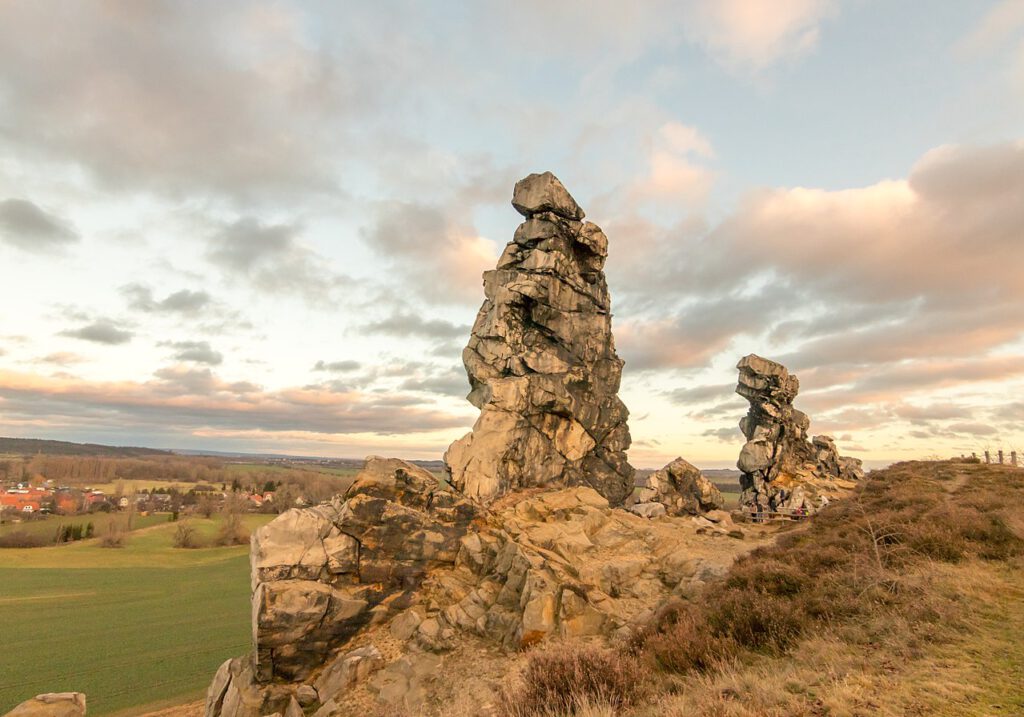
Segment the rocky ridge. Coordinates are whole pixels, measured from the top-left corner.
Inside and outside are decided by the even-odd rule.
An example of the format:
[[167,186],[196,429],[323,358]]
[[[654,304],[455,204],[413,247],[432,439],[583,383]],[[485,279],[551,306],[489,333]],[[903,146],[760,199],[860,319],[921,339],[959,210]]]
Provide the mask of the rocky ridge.
[[[402,461],[371,458],[345,497],[313,508],[293,509],[255,532],[252,543],[254,655],[224,662],[207,692],[206,717],[248,717],[346,714],[355,699],[416,709],[437,688],[438,665],[473,643],[485,652],[498,649],[511,660],[520,650],[552,637],[608,640],[623,639],[668,597],[692,598],[708,578],[721,572],[749,543],[727,513],[714,509],[701,516],[681,515],[652,520],[610,506],[609,501],[588,486],[520,491],[473,512],[435,478]],[[384,501],[372,535],[346,516],[366,513],[367,496]],[[349,550],[337,561],[338,530],[351,530],[358,534],[357,569],[337,570],[354,565]],[[389,571],[364,570],[364,561],[384,560],[382,550],[394,551],[396,567]],[[455,512],[441,515],[432,512],[438,503]],[[425,513],[414,520],[398,506]]]
[[808,439],[809,417],[792,405],[800,388],[799,380],[779,363],[751,354],[738,362],[739,378],[736,392],[750,402],[749,412],[740,422],[740,427],[747,441],[741,450],[737,466],[742,473],[740,505],[762,511],[785,509],[813,513],[832,498],[853,487],[853,482],[863,477],[860,459],[839,456],[832,437],[821,435]]

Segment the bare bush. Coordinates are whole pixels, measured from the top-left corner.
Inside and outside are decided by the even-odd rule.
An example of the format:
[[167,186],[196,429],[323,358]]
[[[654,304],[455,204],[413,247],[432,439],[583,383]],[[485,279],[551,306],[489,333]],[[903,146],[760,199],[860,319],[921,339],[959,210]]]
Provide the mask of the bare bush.
[[249,531],[245,527],[242,520],[242,516],[236,512],[228,512],[223,517],[216,539],[216,544],[222,546],[241,545],[248,544],[250,537]]
[[185,522],[178,522],[173,539],[173,547],[180,548],[191,549],[200,547],[197,533],[194,527]]
[[520,683],[504,692],[501,699],[501,709],[504,717],[546,717],[550,715],[582,715],[586,709],[592,714],[596,705],[605,706],[618,710],[636,704],[648,688],[647,674],[638,660],[625,652],[594,647],[560,646],[533,654],[529,659]]
[[51,544],[51,541],[40,535],[34,535],[27,532],[19,530],[0,536],[0,548],[33,548]]
[[99,545],[104,548],[121,548],[125,546],[126,542],[124,532],[112,520],[105,534],[100,538]]

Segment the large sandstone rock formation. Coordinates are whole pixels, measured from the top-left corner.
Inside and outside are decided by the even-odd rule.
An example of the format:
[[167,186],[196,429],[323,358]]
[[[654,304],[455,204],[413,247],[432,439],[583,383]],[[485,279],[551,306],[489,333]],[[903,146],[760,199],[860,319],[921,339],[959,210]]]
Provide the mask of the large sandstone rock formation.
[[833,488],[863,477],[860,460],[839,455],[830,436],[817,436],[808,441],[809,417],[792,405],[799,391],[799,380],[782,365],[752,354],[745,357],[738,363],[739,379],[736,392],[750,402],[749,412],[740,422],[740,427],[747,440],[741,451],[737,465],[741,473],[741,505],[755,507],[760,510],[801,509],[812,512],[826,502]]
[[[372,691],[375,700],[416,711],[437,671],[437,658],[470,643],[516,650],[550,637],[623,637],[669,596],[691,597],[709,576],[719,573],[744,546],[743,536],[723,511],[711,511],[705,516],[668,516],[654,522],[613,507],[590,486],[521,491],[481,510],[439,484],[430,474],[405,462],[371,457],[344,499],[285,513],[253,534],[251,557],[254,654],[224,662],[207,692],[206,717],[258,717],[267,715],[327,717],[355,712],[349,700],[352,693]],[[699,495],[685,492],[700,505]]]
[[441,485],[431,473],[404,461],[371,457],[345,496],[311,508],[289,510],[254,533],[251,548],[254,660],[255,678],[263,683],[276,677],[292,680],[306,678],[334,648],[344,643],[375,616],[400,607],[430,569],[454,563],[462,537],[476,512],[471,503]]
[[468,496],[486,503],[509,491],[536,486],[589,485],[614,504],[622,503],[632,489],[633,470],[624,454],[630,443],[626,408],[617,395],[623,363],[616,354],[611,329],[611,306],[603,269],[609,242],[599,227],[583,220],[584,213],[557,178],[547,172],[528,176],[515,185],[512,204],[525,218],[499,260],[496,269],[483,274],[485,297],[463,356],[471,387],[468,399],[482,411],[471,433],[452,444],[444,457],[454,485]]

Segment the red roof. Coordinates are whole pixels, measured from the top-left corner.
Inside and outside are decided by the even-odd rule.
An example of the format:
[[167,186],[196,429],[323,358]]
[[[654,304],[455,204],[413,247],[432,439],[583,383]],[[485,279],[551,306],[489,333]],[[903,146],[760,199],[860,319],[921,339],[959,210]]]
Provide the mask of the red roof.
[[41,510],[41,503],[30,495],[22,494],[12,494],[6,493],[0,495],[0,506],[23,511],[27,508],[32,509],[25,512],[33,512]]

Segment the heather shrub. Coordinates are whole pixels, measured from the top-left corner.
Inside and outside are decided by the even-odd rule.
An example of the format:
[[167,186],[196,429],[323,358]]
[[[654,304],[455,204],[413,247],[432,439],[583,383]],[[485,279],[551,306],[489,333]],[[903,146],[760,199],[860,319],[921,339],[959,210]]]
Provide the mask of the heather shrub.
[[594,647],[560,646],[530,655],[520,683],[502,694],[501,710],[504,717],[542,717],[548,715],[578,715],[596,705],[606,705],[614,709],[622,709],[637,703],[647,687],[646,673],[638,660],[625,652]]
[[692,670],[703,671],[711,669],[736,653],[737,647],[736,643],[731,637],[714,633],[709,622],[693,611],[681,612],[672,622],[663,622],[657,631],[651,631],[643,636],[643,648],[661,668],[669,672],[684,673]]

